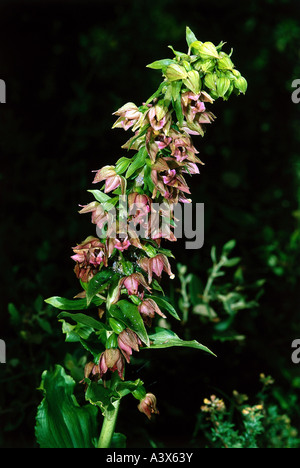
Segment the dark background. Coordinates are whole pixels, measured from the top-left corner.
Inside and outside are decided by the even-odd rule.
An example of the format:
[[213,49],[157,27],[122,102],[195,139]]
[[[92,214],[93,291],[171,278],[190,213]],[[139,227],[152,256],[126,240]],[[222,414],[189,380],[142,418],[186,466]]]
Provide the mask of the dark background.
[[150,391],[157,395],[161,415],[152,422],[136,411],[136,402],[128,397],[121,410],[118,430],[127,433],[129,446],[147,445],[149,438],[167,446],[185,446],[191,438],[197,412],[205,396],[217,391],[227,394],[235,389],[253,396],[257,390],[259,372],[270,374],[276,379],[280,404],[292,413],[294,425],[299,425],[299,413],[295,410],[299,395],[299,367],[290,361],[292,339],[300,338],[299,315],[299,261],[300,165],[299,142],[300,105],[292,102],[292,81],[300,76],[300,30],[298,2],[289,0],[250,0],[246,2],[189,0],[41,1],[10,1],[0,3],[0,76],[7,84],[7,103],[0,106],[1,292],[0,336],[7,343],[7,364],[0,366],[0,444],[4,447],[35,447],[34,428],[35,411],[41,397],[38,390],[41,372],[57,363],[64,363],[66,353],[77,353],[76,347],[66,344],[54,311],[44,308],[43,299],[53,295],[72,297],[79,286],[72,270],[71,247],[95,232],[89,218],[77,215],[78,205],[92,201],[86,190],[92,188],[92,171],[113,163],[125,153],[120,147],[130,137],[121,130],[110,130],[115,120],[111,113],[129,100],[139,105],[156,90],[161,78],[160,72],[144,68],[152,61],[171,56],[170,43],[177,50],[186,51],[185,26],[189,26],[200,41],[227,42],[224,50],[234,49],[233,61],[250,84],[246,95],[213,104],[217,119],[203,138],[195,138],[194,142],[206,166],[190,182],[193,201],[205,203],[205,244],[201,250],[185,252],[182,243],[171,247],[178,261],[187,265],[190,271],[204,279],[210,266],[210,250],[213,244],[219,248],[232,237],[237,240],[236,254],[242,258],[244,273],[249,283],[259,278],[266,280],[258,309],[245,311],[236,324],[237,332],[247,335],[245,341],[214,342],[208,331],[190,322],[184,332],[210,347],[219,355],[217,359],[195,350],[147,351],[130,371],[132,378],[142,378]]

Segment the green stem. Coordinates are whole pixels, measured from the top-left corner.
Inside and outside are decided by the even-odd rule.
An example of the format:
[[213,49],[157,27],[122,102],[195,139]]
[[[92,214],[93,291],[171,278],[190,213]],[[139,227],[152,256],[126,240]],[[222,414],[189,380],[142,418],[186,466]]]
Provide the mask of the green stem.
[[110,411],[105,415],[100,435],[98,442],[97,448],[109,448],[111,444],[112,437],[114,433],[117,418],[120,404],[120,399],[118,399],[112,404],[114,408],[114,409]]

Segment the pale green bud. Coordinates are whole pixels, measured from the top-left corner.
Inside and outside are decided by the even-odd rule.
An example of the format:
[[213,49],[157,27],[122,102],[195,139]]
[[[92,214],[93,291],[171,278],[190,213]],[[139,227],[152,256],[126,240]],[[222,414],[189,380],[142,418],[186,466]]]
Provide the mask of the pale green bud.
[[207,87],[211,90],[216,91],[217,87],[217,82],[218,78],[216,74],[217,73],[210,73],[206,75],[205,74],[204,82]]
[[199,74],[196,70],[192,70],[188,72],[188,76],[183,82],[188,89],[191,90],[194,94],[198,94],[200,92],[201,88],[201,84]]
[[173,64],[169,66],[168,66],[166,70],[165,75],[169,81],[173,81],[181,79],[186,79],[188,74],[184,67],[181,66],[177,64]]
[[218,62],[218,68],[221,70],[233,70],[234,66],[234,65],[229,56],[223,52],[220,52],[220,57],[221,57]]
[[246,79],[243,77],[241,76],[235,80],[234,84],[235,88],[237,88],[241,93],[245,94],[248,85]]
[[219,95],[219,96],[224,97],[229,88],[231,83],[229,79],[230,78],[224,77],[226,76],[222,76],[218,78],[217,83],[217,91]]
[[216,48],[214,44],[210,42],[206,42],[196,47],[197,50],[200,55],[204,57],[213,57],[219,59],[220,57]]

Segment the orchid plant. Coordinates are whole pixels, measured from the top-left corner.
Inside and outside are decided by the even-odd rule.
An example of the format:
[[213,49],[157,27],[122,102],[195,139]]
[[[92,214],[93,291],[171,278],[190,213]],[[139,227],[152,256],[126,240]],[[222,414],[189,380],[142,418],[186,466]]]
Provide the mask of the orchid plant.
[[[114,113],[117,119],[113,126],[134,133],[123,146],[133,157],[121,157],[115,164],[103,167],[96,171],[93,182],[98,188],[90,191],[95,200],[81,207],[80,214],[89,213],[96,232],[73,248],[74,271],[80,283],[80,292],[72,299],[55,296],[45,301],[61,311],[58,316],[67,341],[81,345],[88,356],[80,383],[86,404],[80,406],[74,394],[75,380],[58,364],[53,371],[44,371],[40,388],[43,393],[43,399],[37,411],[36,424],[36,437],[40,447],[97,447],[102,448],[124,446],[125,436],[114,432],[121,398],[129,394],[138,400],[137,408],[149,418],[158,413],[155,395],[147,392],[141,380],[131,381],[125,379],[125,367],[131,363],[133,354],[141,350],[182,346],[192,347],[214,354],[208,348],[197,341],[184,341],[168,328],[153,326],[155,317],[166,318],[168,313],[177,320],[181,320],[174,307],[166,298],[161,283],[163,273],[174,279],[171,264],[172,252],[161,245],[163,241],[177,241],[174,231],[177,220],[171,208],[175,204],[191,203],[190,190],[186,181],[187,176],[199,173],[198,165],[202,164],[192,140],[193,135],[203,136],[207,125],[216,118],[209,108],[217,98],[227,100],[231,94],[245,93],[248,84],[235,67],[229,55],[222,51],[223,42],[216,46],[212,43],[199,41],[188,27],[186,37],[188,48],[187,53],[178,52],[171,47],[175,57],[155,61],[147,67],[161,71],[163,79],[156,92],[142,106],[129,102]],[[102,430],[98,435],[98,419],[100,411],[103,417]]]

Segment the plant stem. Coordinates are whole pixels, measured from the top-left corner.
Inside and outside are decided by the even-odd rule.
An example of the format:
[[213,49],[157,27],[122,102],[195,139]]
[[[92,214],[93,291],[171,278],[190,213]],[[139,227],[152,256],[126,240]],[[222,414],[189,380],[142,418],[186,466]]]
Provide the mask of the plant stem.
[[114,408],[114,409],[108,412],[107,413],[104,417],[104,419],[100,435],[98,442],[97,448],[109,448],[111,443],[112,437],[114,433],[117,418],[120,404],[120,399],[118,399],[112,404]]

